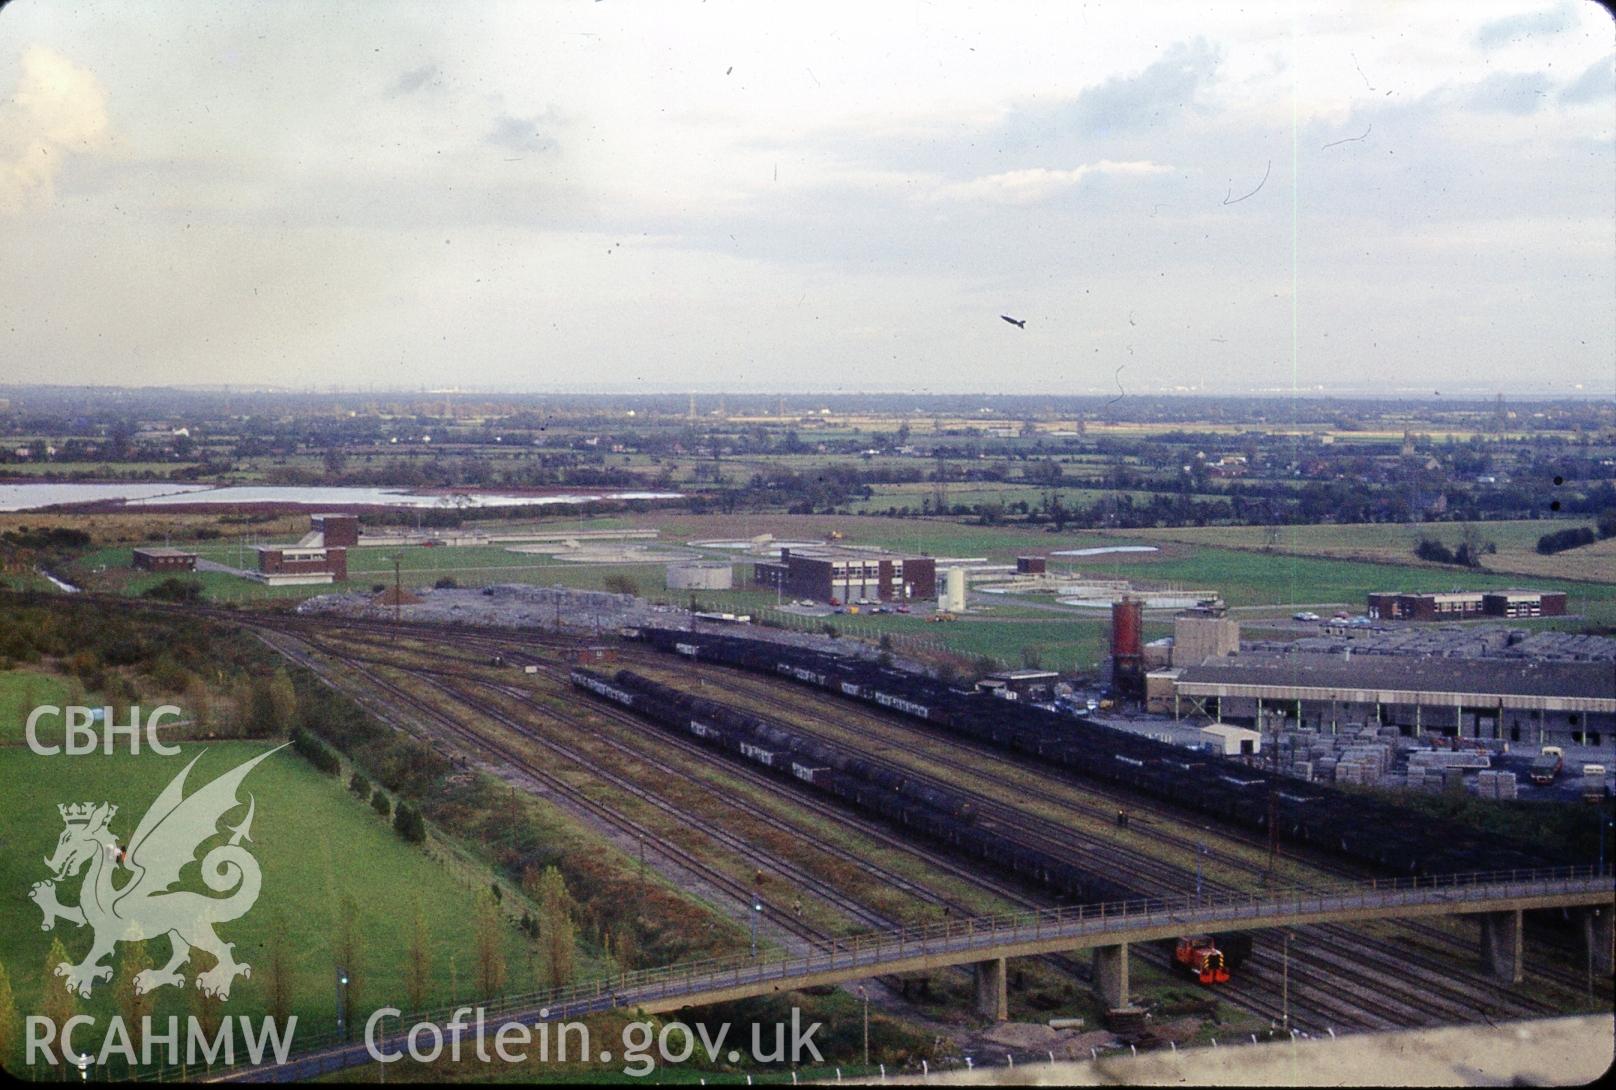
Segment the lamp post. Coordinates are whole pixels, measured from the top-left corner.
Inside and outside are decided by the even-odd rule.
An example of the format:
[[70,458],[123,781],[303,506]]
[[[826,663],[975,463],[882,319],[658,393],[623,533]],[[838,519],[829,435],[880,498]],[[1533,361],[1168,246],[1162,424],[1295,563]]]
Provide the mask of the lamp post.
[[339,967],[337,971],[337,1029],[342,1042],[347,1042],[346,995],[349,978],[345,968]]
[[755,896],[752,906],[750,949],[751,957],[756,958],[757,954],[757,934],[758,920],[763,910],[761,899]]
[[1203,859],[1207,851],[1203,838],[1198,841],[1196,861],[1196,894],[1197,902],[1201,901],[1203,890]]
[[1291,932],[1287,930],[1283,935],[1282,974],[1282,1023],[1285,1030],[1289,1031],[1288,980],[1288,952],[1290,940],[1293,936]]
[[863,1063],[866,1069],[869,1065],[869,1002],[867,988],[862,985],[857,989],[863,1004]]
[[78,1054],[76,1057],[76,1063],[81,1079],[81,1084],[87,1082],[87,1072],[89,1064],[89,1059],[87,1054]]

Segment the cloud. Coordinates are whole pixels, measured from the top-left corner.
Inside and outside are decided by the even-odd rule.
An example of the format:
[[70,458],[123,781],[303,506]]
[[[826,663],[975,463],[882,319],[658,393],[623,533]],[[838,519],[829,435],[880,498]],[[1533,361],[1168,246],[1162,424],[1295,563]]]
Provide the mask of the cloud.
[[435,65],[428,64],[405,72],[400,75],[388,94],[397,96],[412,94],[436,79],[439,73]]
[[1591,102],[1610,97],[1616,93],[1616,70],[1613,70],[1612,58],[1608,56],[1596,61],[1578,77],[1562,89],[1559,96],[1561,101],[1571,103]]
[[1219,63],[1218,51],[1202,38],[1191,41],[1175,43],[1162,58],[1135,75],[1114,77],[1082,91],[1065,107],[1058,109],[1056,119],[1063,127],[1075,128],[1086,133],[1099,133],[1144,127],[1159,119],[1162,114],[1180,111],[1192,102],[1197,92],[1211,80]]
[[1563,4],[1555,8],[1508,17],[1484,24],[1477,32],[1474,39],[1476,44],[1483,48],[1495,48],[1524,37],[1555,34],[1572,28],[1575,22],[1575,15],[1570,4]]
[[1470,108],[1484,111],[1523,114],[1533,113],[1543,105],[1551,84],[1545,72],[1516,72],[1512,73],[1497,73],[1473,85],[1465,97],[1465,105]]
[[543,127],[547,119],[544,114],[531,118],[521,118],[504,114],[496,118],[492,129],[485,138],[485,143],[511,150],[526,152],[538,152],[552,150],[558,146],[556,140],[545,133]]
[[23,53],[16,88],[9,102],[0,103],[0,213],[50,203],[54,196],[56,177],[68,153],[89,153],[101,150],[110,141],[106,93],[92,73],[49,48],[33,44]]
[[1108,159],[1065,170],[1034,168],[1009,171],[945,185],[935,193],[935,197],[958,200],[977,200],[1013,204],[1030,204],[1043,201],[1063,191],[1077,186],[1091,174],[1144,176],[1171,173],[1174,167],[1147,161],[1114,162]]

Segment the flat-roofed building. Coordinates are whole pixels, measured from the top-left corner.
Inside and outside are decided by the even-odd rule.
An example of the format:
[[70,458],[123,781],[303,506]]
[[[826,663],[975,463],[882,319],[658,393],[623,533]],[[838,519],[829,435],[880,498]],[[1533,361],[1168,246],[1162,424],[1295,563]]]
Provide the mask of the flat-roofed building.
[[1513,589],[1498,591],[1460,591],[1415,593],[1395,592],[1374,592],[1367,595],[1366,612],[1371,619],[1423,621],[1441,621],[1484,616],[1505,617],[1556,616],[1566,613],[1566,595],[1562,592]]
[[976,689],[984,692],[1013,693],[1017,699],[1036,701],[1046,701],[1053,698],[1055,685],[1059,680],[1059,674],[1054,671],[1031,669],[1023,669],[989,673],[977,684]]
[[1365,723],[1395,726],[1409,737],[1428,734],[1539,744],[1547,742],[1599,746],[1616,733],[1616,674],[1607,662],[1341,654],[1251,652],[1227,658],[1213,658],[1183,669],[1174,687],[1174,713],[1180,715],[1206,715],[1220,721],[1255,722],[1282,712],[1288,723],[1332,732],[1346,724]]
[[821,601],[855,602],[861,599],[883,601],[906,601],[936,597],[936,574],[934,557],[889,553],[882,550],[827,546],[804,548],[782,548],[779,561],[760,561],[754,564],[753,584],[789,595]]
[[299,545],[295,546],[257,546],[257,567],[259,578],[264,582],[277,585],[303,585],[343,581],[347,580],[346,549],[341,547],[313,547]]
[[311,517],[311,532],[320,534],[322,543],[329,547],[354,547],[358,545],[360,530],[358,516],[350,514],[316,514]]
[[1488,616],[1509,618],[1547,616],[1564,616],[1567,610],[1567,595],[1563,592],[1551,592],[1512,589],[1483,593],[1482,612]]
[[132,564],[135,569],[155,572],[194,571],[196,567],[197,554],[170,548],[135,548],[132,553]]

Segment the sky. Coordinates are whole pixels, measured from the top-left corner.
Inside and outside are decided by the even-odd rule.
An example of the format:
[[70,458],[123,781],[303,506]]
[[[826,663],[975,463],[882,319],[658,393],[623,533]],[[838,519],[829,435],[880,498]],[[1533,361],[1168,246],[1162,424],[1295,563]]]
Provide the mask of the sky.
[[1616,34],[1603,8],[1574,0],[1264,3],[778,3],[687,0],[427,3],[315,0],[255,4],[13,1],[0,15],[0,383],[623,391],[1201,393],[1616,396]]

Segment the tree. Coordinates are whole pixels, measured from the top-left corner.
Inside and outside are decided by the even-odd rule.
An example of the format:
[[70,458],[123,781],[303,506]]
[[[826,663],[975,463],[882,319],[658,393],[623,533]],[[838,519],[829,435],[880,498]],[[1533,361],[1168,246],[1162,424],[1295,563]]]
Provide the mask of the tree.
[[221,1000],[215,993],[196,987],[186,989],[190,996],[191,1015],[207,1041],[214,1041],[217,1037],[223,1015]]
[[425,823],[419,811],[412,806],[401,801],[396,807],[394,813],[394,829],[402,838],[411,843],[423,843],[426,837]]
[[267,940],[267,964],[265,968],[265,990],[270,1016],[283,1027],[288,1023],[292,1009],[294,971],[295,967],[288,926],[283,913],[278,909],[270,916]]
[[364,946],[358,905],[351,894],[345,892],[340,899],[332,950],[335,971],[348,980],[346,986],[341,988],[342,1004],[341,1016],[344,1024],[352,1032],[354,1025],[353,1015],[357,1007],[364,977],[363,968]]
[[352,774],[348,785],[350,790],[362,798],[368,796],[371,790],[370,780],[356,769]]
[[405,978],[407,996],[412,1011],[424,1011],[430,986],[431,962],[431,940],[422,904],[417,900],[411,936],[406,953]]
[[576,936],[576,927],[573,917],[573,900],[566,887],[564,878],[557,868],[549,865],[531,883],[530,894],[540,905],[539,925],[541,940],[546,956],[549,984],[556,989],[572,981],[575,965],[574,959]]
[[1042,653],[1040,648],[1035,645],[1027,645],[1021,648],[1020,654],[1023,667],[1027,669],[1040,669],[1042,665]]
[[154,1006],[152,994],[137,991],[136,981],[139,974],[154,967],[145,941],[138,940],[126,944],[121,958],[115,989],[117,1006],[132,1046],[138,1055],[141,1051],[144,1038],[143,1019],[151,1014]]
[[503,946],[503,927],[499,906],[492,894],[484,892],[479,898],[474,930],[475,942],[475,963],[479,993],[482,998],[490,999],[502,992],[508,972]]
[[[59,1035],[66,1022],[78,1013],[79,1004],[77,995],[67,987],[66,981],[57,974],[57,966],[70,961],[59,937],[53,939],[44,962],[43,981],[43,993],[39,1013],[48,1020],[53,1027],[53,1034]],[[68,1057],[58,1050],[58,1063],[64,1066],[68,1061]]]
[[277,669],[269,682],[269,698],[273,707],[275,726],[273,733],[280,734],[287,730],[294,720],[298,705],[296,690],[285,669]]
[[1414,551],[1418,558],[1430,562],[1448,564],[1455,563],[1454,553],[1444,544],[1440,540],[1432,538],[1421,538],[1417,544]]
[[207,685],[200,676],[192,675],[186,685],[184,699],[189,708],[191,718],[198,731],[207,732],[213,725],[213,701]]
[[611,593],[630,596],[638,596],[640,588],[638,582],[630,576],[622,573],[612,573],[605,576],[602,581],[602,585],[605,590]]
[[1597,519],[1597,534],[1600,539],[1607,539],[1616,536],[1616,508],[1610,508],[1601,512]]
[[389,799],[382,787],[377,787],[371,798],[372,809],[385,820],[391,813],[391,804]]
[[16,1070],[12,1063],[13,1053],[19,1041],[20,1017],[4,962],[0,962],[0,1068],[7,1070]]

